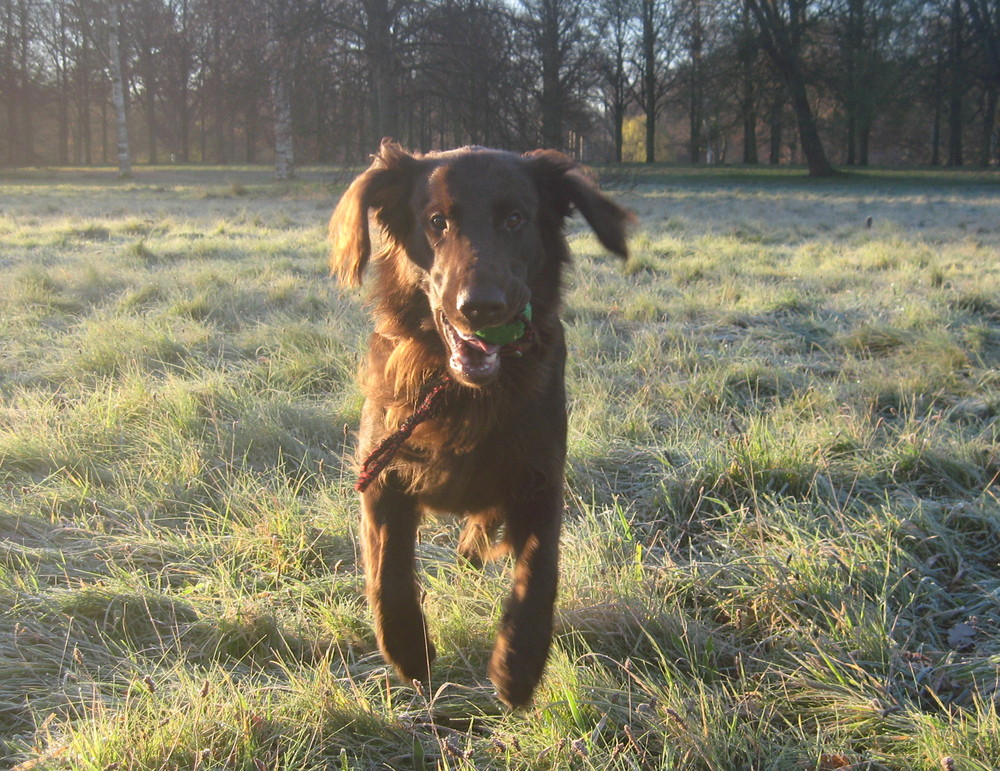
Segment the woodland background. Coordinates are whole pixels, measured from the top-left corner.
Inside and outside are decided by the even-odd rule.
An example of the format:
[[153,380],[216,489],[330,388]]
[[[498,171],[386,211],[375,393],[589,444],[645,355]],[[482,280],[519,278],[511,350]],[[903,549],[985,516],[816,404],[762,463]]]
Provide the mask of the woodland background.
[[[878,771],[997,771],[1000,748],[1000,214],[996,125],[998,0],[774,0],[657,2],[300,0],[0,0],[0,167],[0,213],[0,767],[21,771],[311,771],[387,769]],[[474,571],[455,556],[456,521],[425,519],[416,558],[438,656],[431,685],[418,691],[392,677],[376,648],[358,548],[352,440],[363,402],[355,374],[371,324],[362,297],[330,281],[325,223],[347,180],[386,134],[418,150],[480,142],[518,150],[558,146],[599,168],[602,188],[637,216],[626,265],[608,257],[579,217],[566,223],[574,262],[565,286],[570,421],[557,635],[532,708],[502,711],[485,673],[511,574],[504,559]]]
[[1000,2],[994,0],[429,0],[0,0],[0,165],[117,164],[126,176],[132,163],[276,163],[278,177],[293,176],[296,163],[360,162],[388,135],[422,151],[471,143],[527,150],[540,145],[565,149],[588,162],[807,163],[811,173],[825,176],[835,165],[995,165],[998,159],[997,96],[1000,89]]

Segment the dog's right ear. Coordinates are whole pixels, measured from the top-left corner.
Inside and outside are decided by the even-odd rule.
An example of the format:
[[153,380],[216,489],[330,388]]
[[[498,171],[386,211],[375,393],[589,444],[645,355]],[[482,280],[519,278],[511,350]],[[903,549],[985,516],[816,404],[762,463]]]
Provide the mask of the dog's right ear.
[[404,233],[412,226],[412,214],[407,204],[418,161],[398,144],[387,138],[382,141],[380,149],[369,168],[355,179],[341,198],[332,215],[328,231],[332,246],[330,261],[331,272],[336,274],[343,286],[359,286],[371,254],[368,215],[369,210],[375,210],[379,222],[389,233]]

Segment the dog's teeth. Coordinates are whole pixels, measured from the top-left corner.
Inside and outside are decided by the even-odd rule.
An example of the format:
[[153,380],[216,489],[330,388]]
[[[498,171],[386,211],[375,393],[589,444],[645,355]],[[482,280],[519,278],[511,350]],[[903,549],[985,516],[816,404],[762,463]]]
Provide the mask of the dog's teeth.
[[499,354],[502,346],[485,342],[473,334],[468,336],[450,324],[446,323],[445,328],[451,350],[451,355],[449,363],[452,369],[469,377],[476,378],[485,377],[494,373],[500,365]]

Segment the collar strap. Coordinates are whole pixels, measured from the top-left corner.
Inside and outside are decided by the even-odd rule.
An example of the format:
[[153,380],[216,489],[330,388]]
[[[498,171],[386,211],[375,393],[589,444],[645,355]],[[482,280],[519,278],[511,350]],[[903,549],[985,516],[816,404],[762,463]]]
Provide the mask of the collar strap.
[[432,385],[417,408],[396,432],[384,438],[363,462],[355,488],[358,492],[364,492],[393,459],[400,448],[419,424],[430,418],[439,404],[447,387],[452,381],[448,375],[444,375],[441,379]]

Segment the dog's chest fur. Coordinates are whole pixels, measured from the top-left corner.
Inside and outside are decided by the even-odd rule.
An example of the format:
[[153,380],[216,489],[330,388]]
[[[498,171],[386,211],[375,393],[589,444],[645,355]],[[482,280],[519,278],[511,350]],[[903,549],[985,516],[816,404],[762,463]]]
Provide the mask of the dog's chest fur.
[[[549,323],[536,348],[506,363],[500,380],[488,388],[473,390],[454,385],[447,388],[433,417],[417,426],[388,469],[430,509],[459,514],[495,505],[509,494],[511,480],[561,473],[566,420],[563,381],[565,350],[561,325],[556,321]],[[375,335],[371,342],[363,382],[367,396],[359,449],[362,458],[385,436],[397,430],[421,399],[413,394],[414,386],[421,393],[440,379],[444,356],[433,356],[433,343],[422,336],[388,339]],[[423,384],[408,383],[401,389],[393,365],[412,358],[427,362],[440,358],[440,366],[427,368]],[[563,446],[558,456],[539,459],[538,447],[549,445],[555,440]]]

